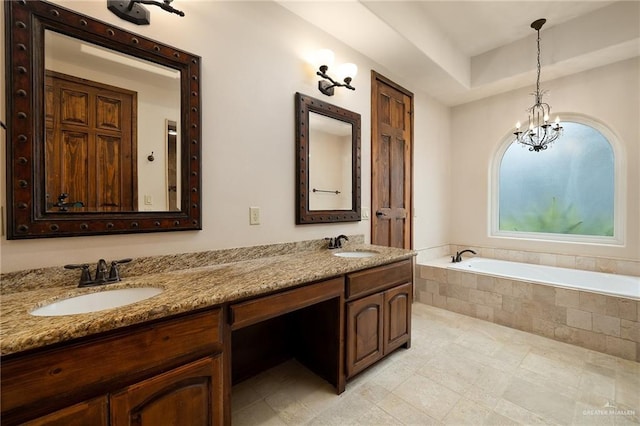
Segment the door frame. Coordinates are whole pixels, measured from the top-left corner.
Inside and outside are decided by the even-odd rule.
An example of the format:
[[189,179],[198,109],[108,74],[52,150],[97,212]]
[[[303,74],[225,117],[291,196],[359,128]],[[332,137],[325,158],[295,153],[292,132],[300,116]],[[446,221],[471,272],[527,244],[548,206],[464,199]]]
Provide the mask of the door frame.
[[413,249],[413,227],[414,205],[413,203],[414,191],[414,97],[413,93],[374,70],[371,70],[371,144],[370,148],[371,156],[371,182],[370,205],[371,216],[370,235],[374,235],[374,220],[373,202],[374,186],[375,182],[374,177],[376,169],[376,163],[373,154],[373,149],[374,139],[378,131],[378,122],[372,118],[377,116],[377,112],[378,102],[376,94],[376,88],[379,83],[386,85],[400,92],[409,97],[410,103],[409,110],[410,122],[410,148],[409,157],[410,167],[409,186],[410,184],[409,199],[404,200],[408,208],[407,218],[409,238],[409,247],[404,247],[407,249]]

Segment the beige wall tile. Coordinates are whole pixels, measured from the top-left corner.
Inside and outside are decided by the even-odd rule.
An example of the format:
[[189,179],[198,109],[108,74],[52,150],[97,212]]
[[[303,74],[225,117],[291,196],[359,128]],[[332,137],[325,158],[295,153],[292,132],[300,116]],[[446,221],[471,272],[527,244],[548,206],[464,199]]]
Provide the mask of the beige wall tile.
[[640,262],[636,261],[622,261],[618,260],[616,263],[616,269],[618,274],[637,276],[640,275]]
[[472,289],[453,284],[448,284],[446,288],[446,292],[447,293],[443,294],[449,298],[453,298],[465,301],[470,301],[470,291],[477,291]]
[[494,322],[498,324],[510,327],[512,327],[514,314],[501,309],[494,309]]
[[433,305],[433,293],[431,293],[423,291],[419,291],[417,294],[417,301],[428,305]]
[[556,290],[553,286],[539,285],[533,285],[532,289],[533,301],[539,302],[550,305],[555,305],[556,295]]
[[518,312],[513,314],[513,318],[512,325],[513,327],[524,331],[528,331],[528,332],[532,331],[532,325],[533,317],[523,312]]
[[495,293],[474,289],[468,289],[469,291],[468,295],[469,301],[476,304],[480,304],[493,307],[500,308],[502,307],[502,295]]
[[478,274],[472,273],[461,273],[461,276],[460,285],[464,287],[476,289],[477,287]]
[[509,260],[509,251],[505,249],[494,248],[494,253],[495,259],[505,260]]
[[524,252],[516,250],[508,250],[508,258],[507,260],[515,262],[520,262],[520,263],[524,262],[525,256],[524,257]]
[[638,320],[638,316],[640,313],[640,302],[628,299],[618,299],[619,314],[620,318],[631,320]]
[[493,292],[494,290],[496,278],[490,276],[480,275],[479,275],[477,279],[477,284],[476,288],[479,290],[488,291]]
[[593,325],[592,322],[592,313],[572,308],[567,308],[567,319],[566,324],[571,327],[578,328],[586,330],[592,330]]
[[575,269],[576,265],[576,258],[575,256],[565,255],[557,255],[556,262],[556,266],[565,268],[574,269]]
[[524,260],[522,260],[526,263],[533,264],[540,264],[540,255],[539,253],[531,252],[524,252]]
[[439,284],[437,281],[427,280],[426,285],[426,291],[435,294],[439,294]]
[[611,336],[620,337],[620,318],[613,317],[594,313],[592,316],[593,327],[593,331],[602,333]]
[[533,284],[517,281],[513,281],[512,289],[514,297],[528,300],[532,300],[533,296]]
[[567,324],[567,308],[530,300],[523,300],[521,306],[522,311],[531,316],[547,320],[559,324]]
[[417,268],[417,277],[424,279],[433,279],[433,272],[434,268],[422,265],[417,265],[416,270]]
[[521,299],[509,296],[503,295],[502,298],[502,309],[507,312],[514,313],[512,312],[520,311],[522,308],[522,301]]
[[475,305],[476,313],[475,317],[478,318],[488,321],[493,322],[494,320],[494,310],[492,307],[481,305]]
[[620,317],[620,313],[619,304],[620,298],[612,297],[608,297],[607,300],[606,311],[606,315],[614,317]]
[[575,341],[571,342],[583,347],[594,350],[603,352],[606,348],[606,336],[602,334],[596,333],[590,331],[577,329],[575,332]]
[[533,317],[532,322],[532,331],[535,333],[546,337],[553,338],[555,337],[554,333],[556,325],[552,322],[539,318]]
[[504,295],[512,296],[513,294],[513,281],[508,279],[497,278],[495,281],[494,290],[494,292]]
[[440,308],[445,309],[447,309],[447,303],[446,296],[439,295],[434,293],[433,298],[433,305]]
[[546,265],[549,266],[556,266],[557,258],[558,257],[554,254],[541,253],[540,256],[540,264]]
[[581,310],[587,311],[600,314],[606,314],[607,300],[607,296],[602,295],[598,294],[580,291],[579,294],[579,306]]
[[455,298],[447,297],[446,304],[447,309],[462,314],[467,315],[472,317],[475,312],[475,307],[471,303]]
[[595,258],[591,257],[576,256],[576,269],[591,271],[595,271],[596,265],[596,263]]
[[597,258],[596,261],[596,271],[610,273],[615,273],[616,271],[616,261],[612,259],[601,258]]
[[556,288],[556,299],[555,303],[559,306],[570,307],[575,307],[575,308],[579,307],[579,292],[575,290],[570,290],[566,289]]
[[447,282],[447,269],[445,268],[433,268],[434,270],[434,280],[440,282]]
[[637,347],[636,342],[626,340],[611,336],[606,336],[606,353],[630,360],[636,360],[636,353]]
[[622,318],[621,323],[621,330],[620,337],[624,339],[629,340],[640,343],[640,323],[634,321],[630,321]]
[[447,278],[446,282],[450,284],[460,284],[461,280],[461,278],[462,272],[448,269],[446,270]]

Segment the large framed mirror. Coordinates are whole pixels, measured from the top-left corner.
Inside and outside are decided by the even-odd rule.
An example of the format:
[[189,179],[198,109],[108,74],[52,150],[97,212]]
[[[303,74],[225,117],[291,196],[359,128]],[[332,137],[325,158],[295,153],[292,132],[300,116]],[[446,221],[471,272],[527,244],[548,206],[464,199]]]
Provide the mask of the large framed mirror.
[[7,115],[9,123],[7,137],[7,239],[17,239],[201,229],[201,202],[200,57],[44,1],[20,1],[5,2]]
[[356,113],[297,92],[295,96],[296,118],[296,153],[297,157],[296,210],[296,224],[303,224],[357,221],[361,220],[361,115]]

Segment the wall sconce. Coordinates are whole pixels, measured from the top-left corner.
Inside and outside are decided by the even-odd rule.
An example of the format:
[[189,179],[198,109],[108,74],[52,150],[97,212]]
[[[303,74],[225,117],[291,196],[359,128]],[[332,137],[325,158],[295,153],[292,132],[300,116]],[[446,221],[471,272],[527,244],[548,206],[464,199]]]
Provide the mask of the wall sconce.
[[[333,64],[334,54],[330,49],[322,49],[316,53],[316,62],[320,64],[319,69],[315,74],[325,79],[318,82],[318,89],[324,94],[328,96],[334,96],[334,87],[345,87],[351,90],[356,90],[351,84],[352,79],[357,75],[357,66],[352,63],[345,63],[337,67],[338,81],[337,81],[330,77],[327,73],[329,66]],[[340,79],[345,83],[339,83]]]
[[138,25],[150,25],[150,11],[141,4],[155,5],[170,13],[174,13],[180,16],[185,16],[184,12],[178,10],[169,5],[174,0],[164,0],[160,1],[154,0],[108,0],[108,9],[122,19],[123,19]]

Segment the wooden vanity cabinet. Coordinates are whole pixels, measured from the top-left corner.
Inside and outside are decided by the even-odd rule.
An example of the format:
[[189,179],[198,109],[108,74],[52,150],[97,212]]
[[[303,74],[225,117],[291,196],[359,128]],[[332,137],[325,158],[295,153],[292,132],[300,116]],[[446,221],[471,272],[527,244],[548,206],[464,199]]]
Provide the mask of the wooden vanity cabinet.
[[411,308],[413,288],[412,279],[413,274],[411,259],[395,263],[348,274],[346,278],[346,325],[346,375],[350,378],[379,360],[401,346],[409,347],[411,335]]
[[[105,335],[83,339],[71,344],[2,359],[1,382],[2,424],[59,425],[151,425],[166,424],[221,425],[230,420],[225,417],[224,408],[225,404],[223,362],[223,325],[221,309],[213,309],[132,327]],[[170,423],[175,416],[180,416],[180,422]]]

